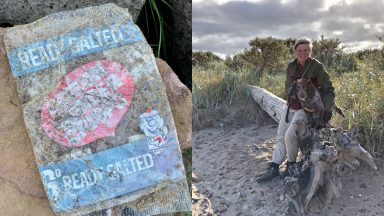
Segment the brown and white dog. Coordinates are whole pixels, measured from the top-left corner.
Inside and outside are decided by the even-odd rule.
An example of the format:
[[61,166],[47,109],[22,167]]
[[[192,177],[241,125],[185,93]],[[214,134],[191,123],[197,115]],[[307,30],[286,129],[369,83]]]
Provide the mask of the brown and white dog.
[[[298,100],[301,106],[309,115],[309,124],[310,126],[318,129],[326,126],[327,123],[331,117],[333,110],[344,118],[345,118],[344,112],[338,107],[334,103],[330,110],[325,110],[323,102],[320,93],[318,89],[311,79],[305,79],[301,78],[293,82],[287,96],[288,96],[288,103],[290,98],[294,98]],[[288,107],[286,117],[286,122],[288,123],[289,108]]]
[[321,96],[318,89],[313,83],[311,79],[305,79],[301,78],[293,82],[291,88],[290,92],[288,93],[288,97],[294,97],[300,102],[301,106],[306,112],[310,114],[309,125],[315,128],[320,128],[325,127],[326,122],[324,122],[324,105],[322,101]]

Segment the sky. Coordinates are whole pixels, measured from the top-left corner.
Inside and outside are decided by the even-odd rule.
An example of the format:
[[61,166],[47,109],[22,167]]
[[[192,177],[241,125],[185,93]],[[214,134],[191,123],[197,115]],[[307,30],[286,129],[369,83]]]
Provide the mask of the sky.
[[282,39],[292,38],[296,39],[301,37],[306,36],[312,39],[320,39],[321,34],[328,38],[339,38],[346,52],[351,52],[362,49],[377,48],[381,48],[383,43],[378,40],[376,36],[384,35],[384,1],[380,0],[247,0],[249,1],[241,0],[234,1],[224,0],[192,0],[192,46],[194,51],[210,51],[222,57],[238,53],[249,47],[248,42],[257,37],[271,37]]

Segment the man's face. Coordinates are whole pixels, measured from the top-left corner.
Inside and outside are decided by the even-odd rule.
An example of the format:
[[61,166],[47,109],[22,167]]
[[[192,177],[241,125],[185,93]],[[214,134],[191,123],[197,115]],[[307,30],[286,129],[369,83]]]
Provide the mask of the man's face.
[[297,58],[299,62],[303,63],[309,58],[310,54],[310,49],[309,44],[301,44],[297,46],[295,52],[296,58]]

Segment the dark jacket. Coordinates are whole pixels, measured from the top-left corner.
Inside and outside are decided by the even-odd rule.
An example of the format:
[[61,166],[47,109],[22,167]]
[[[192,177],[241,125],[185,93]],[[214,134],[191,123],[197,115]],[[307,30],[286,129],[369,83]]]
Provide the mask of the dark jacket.
[[[317,60],[313,58],[309,58],[305,63],[303,70],[301,70],[296,59],[289,63],[287,70],[285,85],[285,92],[286,98],[288,101],[287,95],[293,82],[298,79],[304,74],[304,78],[308,79],[312,79],[313,82],[318,88],[323,101],[325,110],[332,112],[332,108],[334,104],[334,100],[335,96],[334,92],[334,88],[331,81],[329,76],[326,71],[322,63]],[[298,109],[297,104],[300,108],[299,102],[294,100],[290,99],[289,104],[291,109]]]

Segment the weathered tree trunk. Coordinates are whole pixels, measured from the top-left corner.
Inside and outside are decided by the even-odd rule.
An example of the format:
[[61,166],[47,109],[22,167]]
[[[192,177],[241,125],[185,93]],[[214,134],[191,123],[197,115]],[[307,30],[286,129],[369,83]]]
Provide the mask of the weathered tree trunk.
[[286,101],[280,98],[266,90],[262,88],[256,86],[248,85],[248,87],[251,93],[254,100],[258,103],[261,108],[265,111],[277,122],[279,122],[280,118],[285,106],[286,106]]
[[[317,130],[308,127],[304,121],[294,123],[298,125],[296,133],[299,147],[302,153],[302,160],[290,168],[290,175],[284,179],[285,183],[285,196],[289,206],[291,206],[294,212],[298,215],[305,215],[310,202],[320,187],[324,187],[326,194],[326,203],[329,205],[333,198],[337,198],[341,196],[342,184],[341,177],[346,167],[355,170],[355,166],[359,165],[358,159],[365,161],[374,170],[378,170],[372,157],[359,143],[357,139],[357,130],[354,128],[347,132],[344,131],[340,128],[324,128]],[[277,97],[264,89],[254,86],[248,86],[253,98],[260,106],[264,110],[273,118],[278,122],[281,117],[282,110],[285,106],[285,101]]]

